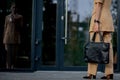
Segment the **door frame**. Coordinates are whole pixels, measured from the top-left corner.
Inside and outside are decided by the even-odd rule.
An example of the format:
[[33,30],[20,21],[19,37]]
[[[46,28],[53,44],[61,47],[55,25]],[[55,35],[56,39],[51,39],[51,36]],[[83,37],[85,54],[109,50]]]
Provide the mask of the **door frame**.
[[[57,51],[58,53],[57,49],[56,50],[56,66],[43,66],[41,63],[42,49],[41,40],[42,42],[42,24],[43,20],[42,22],[43,18],[42,20],[43,14],[43,0],[34,0],[33,5],[33,24],[32,33],[33,31],[32,36],[33,36],[32,41],[32,48],[31,46],[32,50],[32,63],[31,61],[32,65],[31,63],[32,69],[37,70],[59,70],[59,63],[58,60],[59,62],[58,55]],[[58,12],[59,14],[58,10],[58,6],[60,5],[57,5],[57,14],[56,12],[57,16],[56,21],[59,15]],[[57,38],[56,36],[56,48],[57,48],[58,44]],[[56,33],[57,31],[58,25],[56,25]],[[57,36],[57,32],[56,35]]]
[[119,35],[120,31],[120,14],[119,16],[120,12],[120,0],[118,0],[117,5],[117,22],[118,20],[117,27],[118,25],[117,34],[117,62],[118,66],[117,64],[117,68],[116,72],[120,72],[120,33]]

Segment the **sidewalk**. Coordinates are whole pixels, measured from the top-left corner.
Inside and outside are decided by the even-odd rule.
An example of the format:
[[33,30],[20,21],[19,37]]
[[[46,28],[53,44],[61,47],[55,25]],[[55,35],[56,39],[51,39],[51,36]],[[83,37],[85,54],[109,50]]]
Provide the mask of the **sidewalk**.
[[[0,72],[0,80],[86,80],[82,78],[85,74],[86,76],[86,72],[76,71],[38,71],[34,72]],[[114,76],[114,80],[120,80],[120,74],[115,73]],[[104,75],[103,73],[99,72],[97,74],[97,79],[95,80],[101,80],[100,77]]]

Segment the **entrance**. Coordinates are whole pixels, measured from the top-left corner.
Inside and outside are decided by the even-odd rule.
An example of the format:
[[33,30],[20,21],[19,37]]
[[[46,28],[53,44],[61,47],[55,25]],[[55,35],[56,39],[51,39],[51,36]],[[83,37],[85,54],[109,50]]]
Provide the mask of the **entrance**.
[[57,30],[56,24],[57,18],[56,20],[57,12],[57,1],[55,0],[40,0],[35,3],[40,5],[37,10],[41,10],[36,12],[41,13],[36,15],[40,17],[40,22],[38,22],[38,26],[37,31],[35,35],[37,35],[35,40],[37,40],[35,41],[39,43],[35,46],[38,47],[36,51],[35,59],[37,59],[35,63],[36,68],[39,69],[50,69],[48,70],[52,69],[56,69],[57,67],[57,60],[56,55],[57,57],[56,48],[57,44],[56,39],[56,28]]
[[[71,7],[75,6],[67,3],[71,3],[67,1],[69,0],[48,0],[50,1],[45,0],[41,0],[41,3],[44,3],[42,4],[38,4],[41,5],[42,9],[41,15],[42,14],[41,19],[40,19],[42,23],[41,24],[39,23],[42,27],[39,26],[37,34],[38,35],[36,41],[37,40],[40,46],[41,47],[37,48],[36,56],[37,62],[35,63],[37,68],[37,69],[44,70],[44,69],[47,70],[86,70],[86,68],[87,64],[83,61],[83,44],[84,44],[87,37],[86,35],[87,33],[87,27],[88,23],[86,22],[80,23],[79,20],[79,14],[76,13],[76,11],[74,11],[75,8],[71,10],[70,11],[70,7],[68,7],[68,5],[71,6]],[[40,5],[38,9],[39,11],[40,9]],[[85,28],[85,29],[83,28],[84,26]],[[40,17],[40,14],[38,14],[39,15]],[[83,26],[80,26],[81,25]]]

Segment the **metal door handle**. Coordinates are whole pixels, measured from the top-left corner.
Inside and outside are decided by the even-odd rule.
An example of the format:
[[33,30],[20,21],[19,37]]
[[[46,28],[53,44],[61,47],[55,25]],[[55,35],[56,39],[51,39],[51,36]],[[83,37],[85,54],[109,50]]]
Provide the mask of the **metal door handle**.
[[68,38],[67,37],[63,37],[60,39],[64,40]]
[[36,56],[35,59],[35,61],[39,61],[40,59],[40,57]]
[[36,39],[35,44],[36,45],[40,44],[40,39]]
[[68,0],[66,0],[65,3],[65,37],[63,37],[65,41],[65,44],[67,44],[67,34],[68,26],[67,28],[68,24]]

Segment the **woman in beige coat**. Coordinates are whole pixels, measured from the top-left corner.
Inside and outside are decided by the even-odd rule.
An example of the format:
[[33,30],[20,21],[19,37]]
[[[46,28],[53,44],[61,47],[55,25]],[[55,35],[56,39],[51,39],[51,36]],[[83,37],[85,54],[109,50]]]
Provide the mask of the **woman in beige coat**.
[[[114,32],[113,20],[111,15],[110,8],[112,0],[94,0],[94,5],[92,15],[90,27],[89,34],[90,32],[90,38],[92,37],[94,32],[98,32],[99,29],[102,33],[104,40],[104,42],[110,43],[110,53],[109,57],[110,61],[109,59],[109,64],[106,64],[105,67],[105,74],[102,78],[101,76],[101,79],[106,79],[110,78],[108,79],[113,79],[113,52],[111,40],[112,38],[111,33]],[[96,79],[97,70],[98,64],[94,63],[88,63],[88,75],[83,77],[85,79],[89,79],[93,78]],[[98,42],[100,41],[99,36],[99,34],[97,33],[95,41]]]

